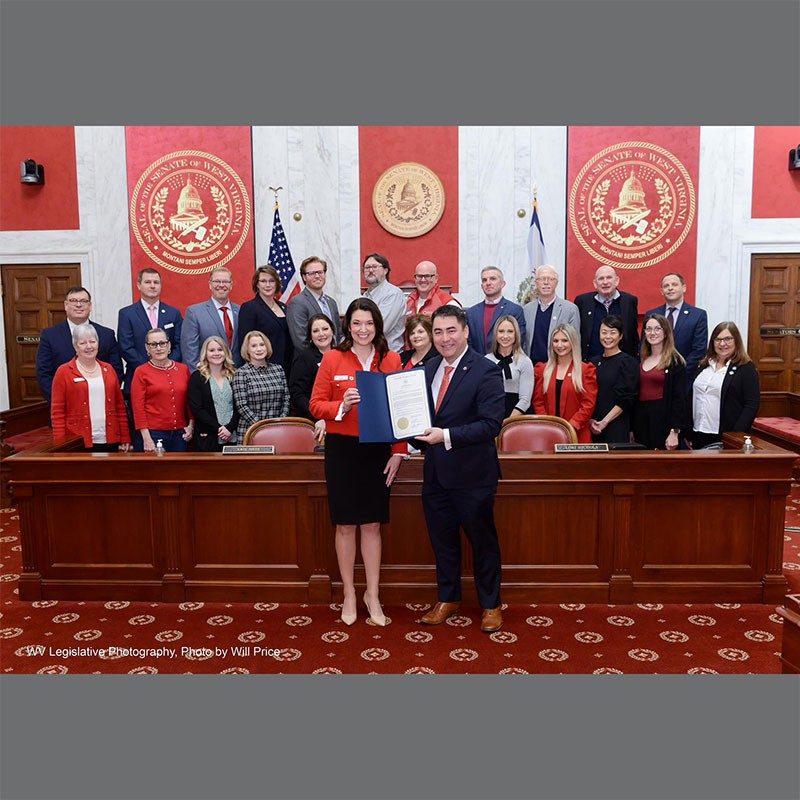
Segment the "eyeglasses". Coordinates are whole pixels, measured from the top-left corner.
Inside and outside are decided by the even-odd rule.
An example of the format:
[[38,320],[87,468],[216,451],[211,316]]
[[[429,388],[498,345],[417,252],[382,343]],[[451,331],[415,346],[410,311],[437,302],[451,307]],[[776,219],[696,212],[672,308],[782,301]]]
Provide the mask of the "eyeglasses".
[[325,274],[325,270],[317,270],[313,271],[309,271],[305,272],[304,276],[307,277],[317,277]]
[[385,268],[381,265],[366,265],[362,268],[364,272],[371,272],[380,269]]
[[645,333],[656,333],[663,332],[661,327],[659,326],[655,326],[657,327],[646,327],[645,329]]
[[720,337],[714,338],[713,342],[720,344],[729,344],[734,342],[734,338],[731,336],[727,336],[725,337]]
[[71,299],[66,300],[67,304],[78,306],[84,305],[88,305],[92,302],[87,299]]
[[418,280],[432,280],[436,278],[436,274],[430,275],[414,274],[414,278]]
[[147,345],[148,347],[157,348],[166,347],[171,343],[168,341],[158,341],[156,342],[148,342]]
[[211,280],[210,285],[219,287],[232,285],[232,281],[228,280]]

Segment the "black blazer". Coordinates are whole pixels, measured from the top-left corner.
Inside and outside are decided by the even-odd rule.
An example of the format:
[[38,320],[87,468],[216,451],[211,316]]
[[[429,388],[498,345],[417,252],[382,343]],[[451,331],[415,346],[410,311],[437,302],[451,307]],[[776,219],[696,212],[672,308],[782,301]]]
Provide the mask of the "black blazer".
[[[721,391],[720,424],[719,434],[727,432],[750,432],[754,421],[758,413],[760,402],[760,390],[758,374],[753,362],[737,365],[729,364],[723,382]],[[693,382],[702,371],[700,369],[694,377]]]
[[309,408],[310,398],[321,360],[323,355],[315,346],[311,345],[307,349],[296,351],[288,383],[291,401],[297,414],[310,420],[316,421]]
[[[638,308],[638,298],[631,294],[620,291],[619,301],[623,323],[623,338],[619,345],[621,350],[639,359]],[[595,296],[596,292],[587,292],[577,296],[574,300],[580,314],[581,328],[580,332],[582,349],[582,357],[584,361],[588,360],[591,336],[593,328],[596,301]]]
[[[76,356],[68,321],[63,321],[42,331],[36,355],[36,375],[43,397],[50,403],[54,375],[59,366],[68,362]],[[98,350],[97,359],[111,365],[116,373],[121,384],[123,377],[123,368],[120,350],[114,331],[93,321],[87,321],[96,328],[98,336]]]
[[[188,397],[191,410],[195,421],[193,442],[196,451],[203,452],[221,451],[222,447],[218,442],[217,434],[220,424],[217,418],[209,381],[204,378],[200,372],[196,371],[190,375],[188,387]],[[239,416],[234,403],[233,417],[226,427],[235,434]]]
[[[288,322],[284,320],[286,327],[281,321],[270,309],[260,296],[256,295],[253,299],[242,304],[239,311],[237,333],[237,351],[241,351],[241,346],[246,334],[253,330],[261,331],[268,337],[273,351],[269,361],[282,367],[287,375],[293,362],[294,350],[291,338],[288,333]],[[286,307],[284,303],[276,301],[279,306],[286,315]]]
[[[431,347],[417,366],[424,366],[429,361],[438,356],[439,354],[435,347],[432,344]],[[402,351],[400,354],[401,363],[404,369],[412,358],[415,352],[413,348],[411,349]]]

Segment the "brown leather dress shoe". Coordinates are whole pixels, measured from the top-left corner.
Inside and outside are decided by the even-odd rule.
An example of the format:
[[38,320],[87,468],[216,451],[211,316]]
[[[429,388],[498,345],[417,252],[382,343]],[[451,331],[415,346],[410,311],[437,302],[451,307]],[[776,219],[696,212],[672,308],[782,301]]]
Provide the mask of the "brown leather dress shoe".
[[443,623],[450,617],[456,614],[460,609],[460,602],[437,602],[431,610],[420,619],[421,623],[429,625],[437,625]]
[[503,620],[502,619],[501,607],[500,606],[490,609],[484,609],[483,612],[481,622],[481,631],[489,633],[497,631],[502,627]]

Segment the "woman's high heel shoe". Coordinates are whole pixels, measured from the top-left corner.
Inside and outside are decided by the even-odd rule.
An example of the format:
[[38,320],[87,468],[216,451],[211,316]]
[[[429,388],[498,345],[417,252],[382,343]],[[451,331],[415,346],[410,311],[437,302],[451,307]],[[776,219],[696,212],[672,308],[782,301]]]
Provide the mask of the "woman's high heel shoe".
[[349,626],[354,624],[357,618],[357,610],[356,612],[357,605],[354,598],[353,605],[353,612],[345,612],[345,606],[343,602],[341,617],[341,621],[345,624]]
[[379,602],[376,603],[377,608],[374,612],[365,593],[363,599],[368,612],[370,621],[377,626],[384,627],[387,621]]

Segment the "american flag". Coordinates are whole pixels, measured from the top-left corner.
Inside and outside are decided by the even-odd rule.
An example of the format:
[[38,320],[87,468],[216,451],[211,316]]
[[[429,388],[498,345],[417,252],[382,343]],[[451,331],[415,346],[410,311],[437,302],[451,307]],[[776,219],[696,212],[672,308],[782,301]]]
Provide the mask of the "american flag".
[[281,293],[281,299],[285,302],[301,291],[302,287],[289,248],[280,218],[278,205],[276,201],[274,208],[274,216],[268,260],[278,271],[283,289]]

